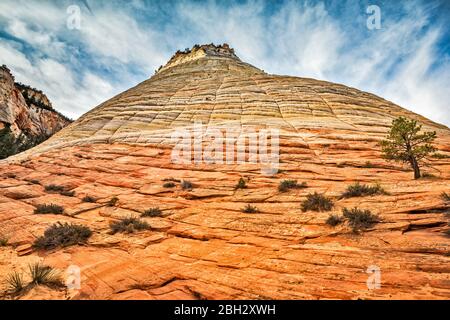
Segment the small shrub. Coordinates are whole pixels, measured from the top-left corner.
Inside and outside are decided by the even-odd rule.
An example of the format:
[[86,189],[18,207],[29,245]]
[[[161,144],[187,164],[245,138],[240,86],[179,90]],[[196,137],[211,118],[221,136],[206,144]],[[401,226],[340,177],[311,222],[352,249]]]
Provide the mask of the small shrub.
[[47,229],[44,233],[44,235],[36,239],[33,245],[34,248],[39,249],[43,249],[48,250],[53,249],[59,247],[66,247],[74,245],[80,245],[86,243],[89,238],[92,234],[92,231],[87,227],[82,225],[78,225],[58,222]]
[[375,168],[375,165],[370,162],[371,161],[366,161],[366,162],[363,166],[363,168]]
[[445,202],[450,202],[450,195],[445,192],[444,191],[441,195],[441,199]]
[[44,204],[42,204],[37,206],[34,212],[36,214],[63,214],[64,212],[64,208],[58,205],[54,204],[48,204],[50,205]]
[[319,212],[326,211],[330,211],[333,207],[334,206],[333,201],[329,198],[316,192],[312,194],[307,195],[307,199],[302,202],[301,207],[303,212],[309,211],[315,211]]
[[119,200],[117,197],[114,197],[110,199],[107,204],[109,207],[113,207],[116,206]]
[[33,179],[29,181],[30,183],[35,184],[40,184],[40,181],[36,179]]
[[163,185],[164,188],[172,188],[176,187],[176,184],[173,182],[165,182]]
[[285,192],[291,189],[297,189],[306,188],[307,186],[306,182],[302,182],[300,185],[297,181],[298,180],[284,180],[280,182],[278,189],[281,192]]
[[49,185],[45,186],[45,191],[50,192],[55,192],[59,193],[64,191],[66,189],[62,186],[56,185],[51,184],[53,185]]
[[431,173],[427,172],[423,172],[422,174],[422,178],[426,178],[430,179],[437,178],[437,176]]
[[8,244],[9,240],[7,238],[1,237],[0,238],[0,247],[6,247]]
[[5,175],[7,178],[14,179],[18,176],[17,175],[13,173],[6,173],[6,175]]
[[75,195],[75,191],[62,191],[60,194],[64,196],[70,197],[74,197]]
[[448,155],[440,153],[435,153],[431,155],[432,158],[439,159],[445,159],[450,158],[450,155]]
[[185,190],[191,190],[193,189],[193,185],[190,181],[184,180],[183,180],[181,184],[182,189]]
[[376,195],[387,194],[385,190],[379,185],[377,184],[373,186],[365,185],[363,183],[363,185],[358,182],[355,183],[355,184],[348,186],[346,190],[341,196],[341,198],[349,198],[354,197],[371,196]]
[[39,263],[29,264],[29,270],[31,278],[31,285],[39,285],[54,286],[58,286],[63,285],[59,274],[56,270],[49,266]]
[[143,217],[158,217],[162,215],[162,210],[158,208],[152,208],[147,210],[140,216]]
[[326,221],[326,225],[327,224],[334,227],[342,223],[343,223],[344,220],[343,217],[335,215],[330,215]]
[[15,294],[20,293],[24,288],[25,287],[23,278],[22,274],[16,271],[14,271],[7,276],[6,281],[7,282],[9,291]]
[[88,196],[84,196],[86,197],[83,197],[82,201],[86,203],[95,203],[97,201],[94,197]]
[[249,204],[246,204],[248,205],[244,208],[242,210],[243,213],[257,213],[260,211],[257,208]]
[[372,214],[370,210],[361,210],[356,207],[352,209],[343,208],[343,216],[347,219],[349,224],[352,228],[354,232],[358,232],[360,230],[369,228],[380,221],[377,215]]
[[133,217],[128,217],[130,218],[125,218],[115,222],[110,223],[111,234],[122,233],[133,233],[136,231],[146,230],[150,229],[150,225],[144,221],[141,220]]
[[247,188],[246,181],[241,177],[238,183],[235,188],[236,189],[243,189]]

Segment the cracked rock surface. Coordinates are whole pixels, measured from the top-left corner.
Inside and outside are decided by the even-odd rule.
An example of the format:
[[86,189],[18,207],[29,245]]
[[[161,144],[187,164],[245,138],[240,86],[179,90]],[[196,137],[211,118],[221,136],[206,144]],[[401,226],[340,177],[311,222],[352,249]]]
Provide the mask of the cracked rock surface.
[[[57,290],[38,286],[19,298],[26,299],[407,299],[450,299],[450,267],[448,227],[450,204],[441,199],[442,192],[450,193],[450,157],[432,159],[424,170],[432,175],[414,181],[408,168],[382,160],[378,141],[384,137],[393,119],[401,115],[420,120],[426,130],[437,130],[436,144],[441,154],[450,156],[450,129],[408,111],[374,95],[341,85],[310,79],[270,75],[241,61],[224,48],[219,54],[201,48],[190,53],[180,54],[150,79],[100,105],[38,147],[0,163],[0,235],[9,239],[9,246],[0,247],[0,290],[7,289],[6,276],[13,271],[25,272],[29,262],[41,261],[63,271],[73,264],[81,268],[81,290]],[[194,130],[199,121],[203,128],[235,129],[238,136],[250,128],[256,130],[275,128],[280,130],[280,171],[272,176],[262,175],[258,164],[177,164],[172,161],[172,134],[177,130]],[[36,251],[30,246],[49,226],[58,221],[87,225],[94,233],[86,244],[47,251]],[[356,235],[346,223],[333,228],[325,223],[330,214],[341,215],[342,209],[356,206],[379,215],[381,222]],[[120,218],[140,215],[155,206],[162,210],[161,216],[143,218],[152,229],[129,234],[110,234],[109,223]],[[340,200],[341,192],[357,181],[366,184],[379,183],[389,194]],[[301,203],[308,194],[317,191],[333,198],[335,205],[331,212],[302,212]],[[381,289],[369,290],[366,282],[369,276],[366,271],[372,265],[381,269]],[[64,207],[64,215],[34,214],[37,205],[51,203]],[[277,185],[285,178],[307,183],[307,187],[280,192]],[[74,192],[72,197],[44,190],[47,185],[57,185]],[[258,208],[258,213],[242,213],[248,203]],[[241,177],[246,180],[247,189],[234,188]],[[185,179],[193,184],[192,189],[182,189],[181,183]],[[163,187],[168,180],[174,181],[174,188]],[[93,197],[95,202],[82,201],[87,196]],[[118,199],[114,205],[108,204],[114,196]]]

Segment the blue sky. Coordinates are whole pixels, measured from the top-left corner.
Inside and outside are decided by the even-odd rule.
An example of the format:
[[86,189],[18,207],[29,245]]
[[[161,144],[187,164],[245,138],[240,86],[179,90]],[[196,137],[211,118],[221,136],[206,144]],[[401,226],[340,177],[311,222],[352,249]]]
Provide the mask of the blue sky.
[[[349,1],[158,1],[78,0],[66,1],[0,0],[0,64],[8,65],[19,81],[43,90],[58,110],[75,119],[100,103],[150,77],[159,66],[165,64],[176,50],[191,47],[195,44],[228,42],[234,48],[240,58],[270,73],[309,77],[341,83],[377,94],[402,106],[450,127],[450,3],[446,1]],[[366,23],[369,16],[366,11],[369,5],[378,5],[381,13],[381,29],[369,30]],[[71,17],[67,10],[70,5],[78,5],[81,11],[81,29],[68,29],[67,20]]]

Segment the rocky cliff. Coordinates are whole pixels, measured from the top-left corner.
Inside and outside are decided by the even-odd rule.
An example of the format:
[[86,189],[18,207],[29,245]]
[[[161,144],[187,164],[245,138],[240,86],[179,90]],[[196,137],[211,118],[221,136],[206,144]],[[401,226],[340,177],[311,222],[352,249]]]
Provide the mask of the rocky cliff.
[[0,68],[0,126],[2,129],[5,125],[9,125],[14,135],[18,136],[22,133],[32,136],[38,136],[40,135],[49,136],[60,130],[72,122],[52,108],[52,104],[44,93],[28,86],[22,84],[16,83],[12,73],[5,65]]
[[[28,262],[41,261],[64,272],[70,265],[80,269],[81,286],[70,290],[36,287],[17,297],[26,299],[330,299],[450,299],[450,266],[448,228],[450,203],[441,194],[450,191],[450,130],[374,95],[341,85],[318,80],[268,74],[240,60],[225,46],[202,46],[177,54],[151,78],[95,108],[37,148],[0,164],[0,234],[10,245],[0,248],[0,287],[6,289],[6,277],[11,271],[26,272]],[[429,161],[426,178],[413,180],[409,168],[382,159],[378,142],[385,137],[392,120],[399,116],[413,118],[424,124],[424,129],[437,131],[438,137],[435,144],[441,155]],[[237,162],[234,156],[227,161],[207,162],[208,130],[218,136],[229,129],[223,143],[231,142],[233,151],[240,137],[252,132],[260,133],[273,128],[279,137],[279,171],[264,174],[256,161]],[[87,225],[94,233],[84,245],[38,250],[30,246],[56,221]],[[332,226],[327,222],[331,214],[342,217],[342,210],[356,207],[379,216],[378,222],[356,234],[347,222]],[[129,233],[112,233],[109,225],[128,217],[141,217],[151,229]],[[330,198],[334,204],[329,212],[302,211],[301,203],[315,191]],[[351,198],[341,196],[349,186],[357,182],[370,185],[379,184],[386,192]],[[191,153],[186,163],[174,161],[173,150],[177,145],[172,138],[185,135]],[[62,206],[64,214],[37,214],[36,207],[51,204]],[[278,186],[286,179],[305,183],[282,191]],[[244,154],[250,155],[251,140],[246,140]],[[246,185],[236,188],[241,177]],[[55,192],[55,185],[65,192]]]

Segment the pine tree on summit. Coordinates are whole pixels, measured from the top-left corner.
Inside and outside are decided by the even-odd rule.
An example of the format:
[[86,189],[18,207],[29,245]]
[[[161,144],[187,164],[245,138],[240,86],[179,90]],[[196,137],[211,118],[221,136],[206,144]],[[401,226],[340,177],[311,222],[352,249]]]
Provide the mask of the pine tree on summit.
[[417,121],[403,117],[400,117],[392,121],[392,126],[388,134],[387,138],[380,143],[382,148],[383,156],[386,159],[405,163],[409,163],[414,171],[414,178],[417,179],[421,178],[420,164],[425,157],[437,150],[432,144],[432,143],[436,137],[436,132],[425,132],[421,133],[422,125],[418,125]]

